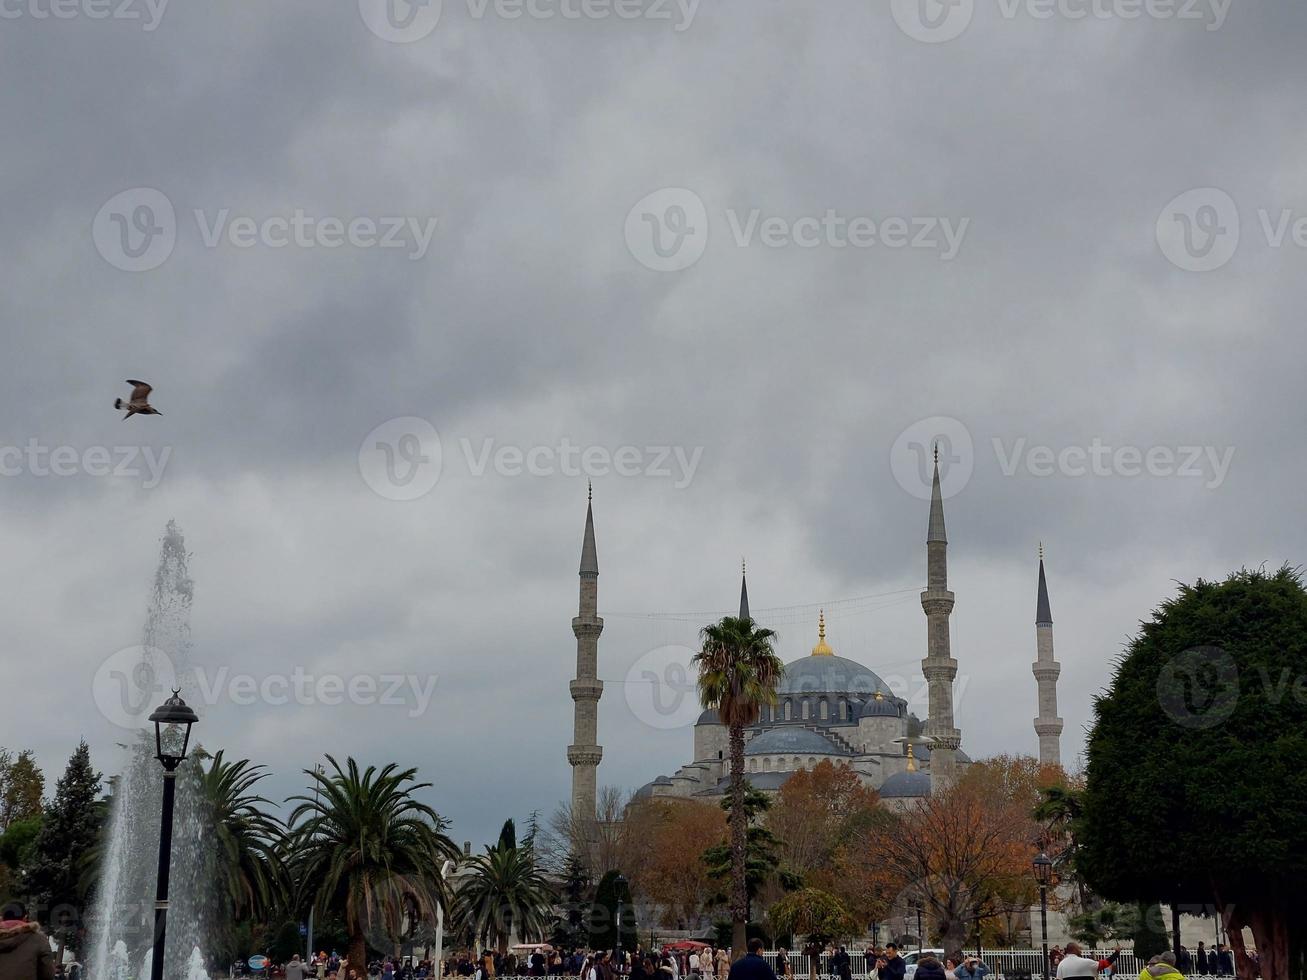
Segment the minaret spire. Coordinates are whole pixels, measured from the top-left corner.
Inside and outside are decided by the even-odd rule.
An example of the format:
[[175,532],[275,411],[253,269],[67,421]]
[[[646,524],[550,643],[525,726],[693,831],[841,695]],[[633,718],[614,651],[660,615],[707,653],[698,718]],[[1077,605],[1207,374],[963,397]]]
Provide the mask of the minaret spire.
[[953,682],[957,673],[957,661],[951,657],[950,617],[954,604],[954,594],[947,588],[947,546],[939,468],[938,442],[934,452],[934,467],[927,539],[927,588],[921,594],[921,604],[927,619],[928,634],[927,653],[921,664],[928,687],[928,717],[923,734],[931,740],[930,774],[933,792],[942,791],[956,779],[956,751],[960,743],[960,732],[954,726],[953,699]]
[[1056,686],[1061,666],[1054,658],[1053,626],[1046,579],[1042,541],[1039,552],[1036,624],[1037,658],[1031,669],[1037,681],[1039,715],[1033,723],[1039,742],[1040,765],[1061,765],[1060,752],[1060,738],[1063,728],[1063,721],[1058,715]]
[[740,619],[747,619],[751,618],[749,607],[747,589],[747,571],[744,560],[742,557],[742,575],[739,614]]
[[579,575],[579,610],[571,625],[577,642],[576,678],[569,685],[574,703],[574,743],[567,748],[567,758],[573,769],[571,804],[573,817],[591,823],[596,819],[597,767],[602,757],[602,747],[597,744],[597,708],[604,686],[597,676],[597,643],[603,628],[603,620],[597,616],[597,589],[598,567],[593,518],[591,486],[587,493],[587,508]]

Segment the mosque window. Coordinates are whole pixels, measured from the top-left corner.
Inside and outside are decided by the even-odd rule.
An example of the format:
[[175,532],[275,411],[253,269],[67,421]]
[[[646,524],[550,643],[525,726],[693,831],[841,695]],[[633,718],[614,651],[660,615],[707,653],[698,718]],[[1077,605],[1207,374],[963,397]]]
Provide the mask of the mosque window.
[[815,757],[809,757],[807,761],[808,763],[808,767],[811,768],[815,766],[816,762]]
[[802,704],[802,719],[807,720],[811,717],[811,701],[805,698]]
[[821,720],[829,720],[829,705],[827,700],[823,698],[819,703],[819,716]]
[[784,704],[784,719],[787,721],[792,719],[792,700],[787,699]]

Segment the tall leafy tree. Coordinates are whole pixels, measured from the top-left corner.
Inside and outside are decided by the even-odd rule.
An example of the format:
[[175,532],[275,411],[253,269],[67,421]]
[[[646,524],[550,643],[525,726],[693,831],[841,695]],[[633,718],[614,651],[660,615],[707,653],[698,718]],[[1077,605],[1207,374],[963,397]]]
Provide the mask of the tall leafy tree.
[[1241,976],[1252,977],[1254,967],[1241,948],[1242,929],[1251,928],[1265,980],[1300,980],[1307,975],[1307,906],[1300,898],[1307,867],[1307,769],[1307,701],[1295,689],[1307,664],[1307,597],[1298,572],[1285,568],[1273,573],[1243,570],[1222,581],[1183,585],[1143,623],[1118,664],[1109,690],[1097,700],[1090,738],[1077,861],[1090,886],[1110,900],[1198,907],[1215,903],[1223,915]]
[[838,898],[818,889],[804,888],[788,894],[772,906],[767,915],[777,935],[791,935],[805,940],[803,951],[808,961],[810,980],[815,980],[818,958],[822,949],[830,941],[860,932],[860,926]]
[[297,804],[290,817],[292,873],[301,893],[309,897],[319,916],[333,909],[342,912],[350,938],[348,958],[352,968],[365,973],[368,929],[379,926],[391,937],[400,936],[405,920],[431,919],[444,898],[440,868],[445,860],[457,858],[457,848],[445,833],[447,823],[430,806],[417,800],[414,795],[432,784],[416,782],[416,769],[400,770],[396,764],[362,770],[353,758],[348,758],[344,768],[328,754],[330,769],[306,770],[315,793],[290,797]]
[[747,874],[747,846],[748,817],[745,804],[744,728],[757,722],[762,705],[776,704],[776,688],[785,668],[774,650],[775,632],[758,627],[750,617],[725,617],[720,622],[704,627],[701,632],[701,650],[693,657],[698,670],[697,685],[701,702],[705,708],[716,709],[723,724],[728,727],[730,756],[730,796],[733,806],[730,816],[732,875],[730,910],[732,925],[732,947],[736,956],[743,956],[746,947],[749,898]]
[[513,820],[508,820],[495,847],[487,847],[487,853],[473,858],[462,865],[467,874],[455,895],[456,920],[478,941],[496,947],[501,953],[507,951],[509,943],[518,936],[528,939],[542,939],[550,926],[553,901],[552,889],[541,871],[535,865],[531,849],[517,846]]
[[589,902],[591,879],[585,864],[579,857],[572,855],[567,860],[564,866],[561,898],[562,902],[560,913],[555,922],[551,938],[555,945],[569,949],[579,948],[586,945],[588,938]]
[[[799,887],[800,877],[781,867],[780,851],[783,843],[758,819],[769,811],[772,802],[770,796],[747,786],[744,808],[748,826],[746,834],[746,922],[754,901],[770,881],[777,881],[783,888],[792,889]],[[722,881],[731,879],[734,872],[733,850],[728,842],[720,842],[704,850],[702,860],[711,879]],[[728,794],[719,805],[727,813],[728,825],[734,808],[734,801]],[[713,903],[718,903],[724,900],[720,896]]]
[[16,821],[28,820],[41,814],[45,782],[44,774],[36,763],[33,752],[25,750],[14,756],[6,750],[0,749],[0,833],[4,833]]
[[82,953],[79,920],[76,910],[84,905],[85,893],[80,858],[96,847],[104,817],[100,796],[102,775],[92,768],[87,742],[79,743],[57,783],[54,800],[46,811],[36,840],[34,858],[25,873],[25,888],[49,933],[63,946],[70,946],[78,953]]

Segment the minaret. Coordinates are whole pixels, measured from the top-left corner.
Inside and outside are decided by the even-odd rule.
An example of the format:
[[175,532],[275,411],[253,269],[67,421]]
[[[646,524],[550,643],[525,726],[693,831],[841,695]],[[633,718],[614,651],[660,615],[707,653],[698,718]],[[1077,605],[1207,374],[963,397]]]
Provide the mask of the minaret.
[[1038,591],[1036,621],[1037,658],[1033,665],[1033,673],[1037,681],[1039,717],[1034,720],[1034,727],[1039,739],[1039,759],[1041,766],[1060,765],[1060,738],[1063,728],[1063,720],[1058,716],[1056,684],[1062,667],[1054,658],[1053,627],[1045,574],[1042,542],[1039,549]]
[[571,623],[577,642],[577,658],[576,677],[569,685],[574,703],[574,743],[568,747],[567,758],[573,769],[571,804],[573,818],[592,822],[596,819],[597,767],[602,757],[602,747],[597,744],[597,708],[604,686],[597,676],[597,643],[603,628],[603,620],[597,616],[597,590],[598,568],[590,488],[579,574],[579,613]]
[[739,614],[739,618],[743,619],[747,619],[751,618],[748,601],[747,586],[747,571],[744,562],[742,558],[742,576],[740,600]]
[[927,589],[921,593],[921,602],[928,624],[928,650],[921,667],[928,686],[928,717],[923,734],[931,740],[930,768],[932,792],[938,792],[950,786],[956,777],[956,751],[960,743],[960,733],[954,726],[952,692],[958,664],[951,656],[949,617],[954,605],[954,595],[947,587],[947,546],[938,461],[938,445],[936,445],[927,541]]

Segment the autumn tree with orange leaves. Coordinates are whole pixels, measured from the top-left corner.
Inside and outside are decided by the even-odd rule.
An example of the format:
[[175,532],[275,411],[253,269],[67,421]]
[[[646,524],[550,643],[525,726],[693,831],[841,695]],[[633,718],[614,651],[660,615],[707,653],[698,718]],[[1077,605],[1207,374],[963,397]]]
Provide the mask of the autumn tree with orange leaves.
[[685,929],[700,925],[713,896],[720,890],[720,883],[710,878],[701,856],[704,850],[727,840],[727,817],[722,808],[715,804],[683,799],[653,799],[631,805],[626,814],[626,843],[623,866],[639,896],[659,907],[661,924],[670,928]]
[[1040,828],[1031,816],[1038,789],[1023,765],[1009,758],[971,765],[952,787],[922,800],[918,809],[901,814],[889,833],[865,835],[869,859],[897,883],[904,900],[920,902],[944,949],[953,957],[959,955],[975,919],[993,916],[1005,909],[1029,905],[1037,897],[1030,864],[1036,854]]
[[878,796],[848,765],[822,761],[811,769],[796,772],[782,786],[766,818],[766,826],[779,840],[782,865],[801,876],[805,884],[835,896],[863,927],[886,918],[897,890],[894,879],[872,857],[871,851],[860,843],[871,836],[887,832],[894,822],[893,815],[879,805]]

